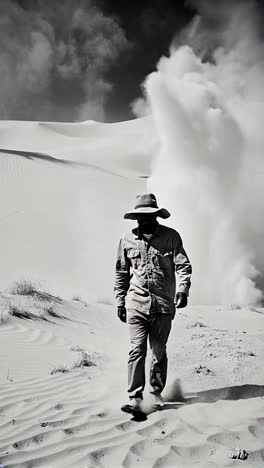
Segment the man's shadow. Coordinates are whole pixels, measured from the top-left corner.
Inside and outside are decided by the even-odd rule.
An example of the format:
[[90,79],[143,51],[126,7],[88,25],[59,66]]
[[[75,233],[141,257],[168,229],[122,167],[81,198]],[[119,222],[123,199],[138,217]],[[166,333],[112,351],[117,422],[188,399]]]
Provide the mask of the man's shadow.
[[180,391],[175,392],[175,396],[167,397],[163,405],[159,408],[152,406],[147,409],[141,409],[131,412],[134,421],[145,421],[150,414],[157,411],[162,411],[170,409],[180,409],[182,406],[199,403],[214,403],[220,400],[237,400],[264,397],[264,385],[254,385],[246,384],[239,386],[225,387],[217,389],[211,389],[190,394],[189,392],[183,395]]
[[165,402],[161,410],[172,409],[177,409],[184,405],[188,405],[198,403],[214,403],[220,400],[235,400],[256,398],[264,396],[264,385],[257,385],[245,384],[245,385],[226,387],[216,389],[212,389],[198,392],[195,394],[186,393],[184,396],[176,401],[172,399]]

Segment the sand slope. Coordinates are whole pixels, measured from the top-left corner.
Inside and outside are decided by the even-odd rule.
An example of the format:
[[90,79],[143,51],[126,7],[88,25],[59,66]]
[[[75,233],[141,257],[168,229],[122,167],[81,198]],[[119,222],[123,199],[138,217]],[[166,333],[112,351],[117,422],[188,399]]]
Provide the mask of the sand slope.
[[68,166],[85,168],[126,178],[148,176],[150,172],[150,166],[153,155],[153,151],[157,144],[152,117],[145,117],[140,119],[115,123],[103,123],[91,121],[76,123],[16,121],[0,121],[0,162],[6,156],[10,160],[12,155],[24,159],[41,161]]
[[[167,402],[163,410],[149,414],[146,421],[136,422],[120,411],[120,405],[126,400],[126,357],[128,349],[126,326],[117,320],[112,307],[100,304],[93,305],[63,301],[55,304],[56,315],[27,319],[12,317],[1,323],[0,358],[1,379],[0,396],[0,461],[4,466],[29,467],[150,467],[214,467],[235,466],[262,467],[264,463],[264,377],[263,373],[264,339],[263,331],[264,309],[244,309],[212,307],[190,307],[177,315],[168,347],[170,363],[169,378],[166,393]],[[183,406],[173,402],[174,378],[180,378],[189,403]],[[72,368],[80,355],[82,349],[86,349],[94,365],[87,367]],[[250,454],[246,461],[230,459],[228,454],[237,447],[245,450]],[[71,370],[66,373],[49,374],[53,368],[60,368],[63,364]],[[20,297],[2,297],[2,306],[5,301],[29,301]]]
[[[151,118],[144,118],[126,122],[106,124],[96,122],[68,123],[0,121],[0,255],[2,267],[0,273],[0,289],[4,288],[16,278],[48,282],[48,287],[67,298],[71,298],[74,293],[98,300],[107,297],[112,298],[113,265],[119,238],[131,225],[123,220],[123,213],[134,206],[136,195],[146,190],[146,178],[150,173],[154,152],[157,142]],[[100,273],[100,282],[96,279]]]

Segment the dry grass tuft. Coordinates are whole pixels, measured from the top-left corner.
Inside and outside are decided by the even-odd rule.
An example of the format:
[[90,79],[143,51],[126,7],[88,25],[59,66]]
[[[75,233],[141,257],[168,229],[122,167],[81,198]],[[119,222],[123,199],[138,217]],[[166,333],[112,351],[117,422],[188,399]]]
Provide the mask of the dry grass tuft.
[[74,368],[90,367],[95,366],[96,366],[96,360],[98,357],[97,353],[89,353],[85,351],[82,351],[80,359],[74,364]]
[[62,373],[63,374],[70,372],[70,369],[64,365],[61,365],[57,367],[52,370],[51,371],[50,373],[51,375],[60,374]]
[[13,283],[7,290],[8,293],[12,295],[27,296],[32,296],[40,300],[47,301],[53,301],[60,302],[63,300],[59,297],[53,295],[45,291],[41,290],[39,285],[30,281],[26,280],[21,280],[23,281],[18,281]]

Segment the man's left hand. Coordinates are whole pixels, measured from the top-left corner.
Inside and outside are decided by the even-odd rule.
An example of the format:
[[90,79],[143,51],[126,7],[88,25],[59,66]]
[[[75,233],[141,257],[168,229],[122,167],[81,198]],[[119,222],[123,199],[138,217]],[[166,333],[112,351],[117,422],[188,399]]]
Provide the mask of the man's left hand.
[[185,308],[187,306],[188,302],[187,294],[183,292],[178,292],[176,295],[176,308]]
[[127,314],[126,311],[126,307],[124,306],[118,306],[117,309],[117,314],[119,318],[122,322],[126,323]]

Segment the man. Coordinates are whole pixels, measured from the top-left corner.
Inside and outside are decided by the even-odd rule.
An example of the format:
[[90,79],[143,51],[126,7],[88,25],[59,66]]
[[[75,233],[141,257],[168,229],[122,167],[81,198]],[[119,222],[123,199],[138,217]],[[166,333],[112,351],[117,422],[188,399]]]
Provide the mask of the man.
[[[135,209],[125,214],[124,219],[137,220],[138,226],[121,238],[118,249],[114,290],[116,300],[118,317],[123,322],[128,322],[131,344],[128,363],[128,384],[129,402],[121,408],[124,412],[133,413],[140,409],[145,385],[145,361],[147,350],[147,338],[149,341],[152,354],[150,372],[150,385],[155,405],[162,405],[161,393],[165,386],[167,374],[167,359],[166,346],[175,312],[175,307],[180,308],[187,306],[192,268],[183,246],[179,233],[173,229],[158,223],[157,217],[167,218],[171,215],[166,209],[158,207],[156,197],[152,194],[145,194],[138,196]],[[179,277],[179,284],[176,292],[175,270]]]

